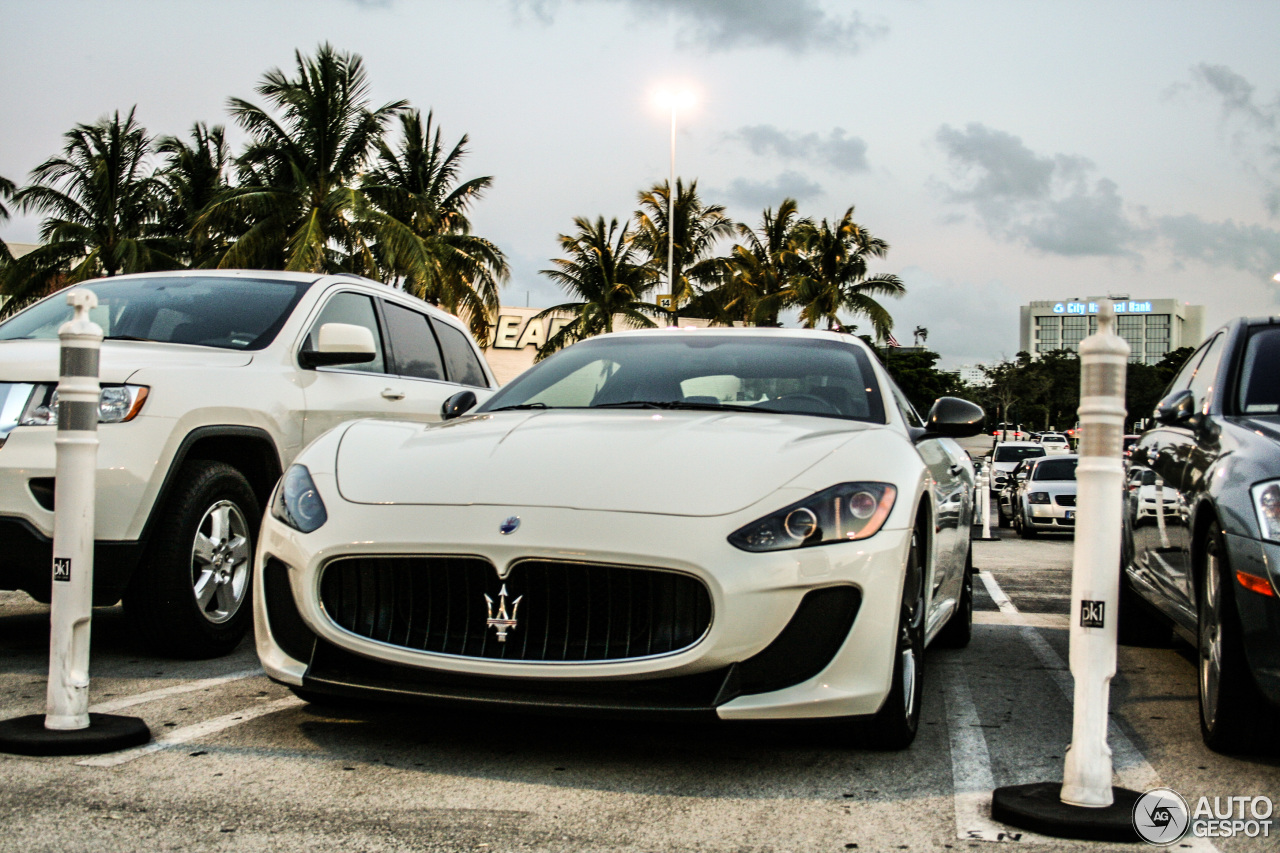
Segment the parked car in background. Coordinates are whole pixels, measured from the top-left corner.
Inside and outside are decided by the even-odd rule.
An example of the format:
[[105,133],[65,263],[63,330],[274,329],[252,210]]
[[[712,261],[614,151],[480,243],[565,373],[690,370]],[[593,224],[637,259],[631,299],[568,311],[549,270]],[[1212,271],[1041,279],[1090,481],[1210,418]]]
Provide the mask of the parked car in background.
[[993,479],[993,488],[997,490],[1003,489],[1007,484],[1010,472],[1023,460],[1047,455],[1044,447],[1038,443],[1025,441],[997,441],[989,455]]
[[[603,335],[573,345],[530,369],[481,406],[437,426],[361,420],[335,429],[301,453],[272,498],[258,549],[265,575],[255,597],[258,652],[268,676],[314,702],[345,696],[582,713],[858,721],[882,749],[907,747],[919,726],[926,645],[966,645],[972,617],[973,468],[954,438],[982,432],[982,409],[945,396],[921,420],[866,345],[855,336],[782,329],[643,330]],[[601,459],[615,463],[602,477]]]
[[1071,448],[1067,438],[1064,434],[1053,432],[1045,432],[1038,435],[1037,441],[1045,448],[1047,455],[1063,455],[1071,453]]
[[1019,474],[1026,475],[1016,478],[1010,503],[1010,518],[1015,531],[1023,538],[1032,538],[1040,532],[1074,532],[1077,489],[1076,472],[1078,457],[1074,455],[1055,455],[1025,461]]
[[1221,752],[1251,751],[1274,740],[1280,700],[1280,320],[1240,318],[1215,331],[1177,373],[1154,413],[1155,425],[1143,434],[1131,453],[1129,484],[1137,483],[1137,496],[1152,495],[1151,505],[1129,493],[1119,623],[1121,641],[1142,643],[1167,639],[1170,627],[1196,649],[1201,733],[1207,745]]
[[[354,276],[248,271],[190,271],[121,276],[76,285],[95,293],[99,303],[90,316],[103,329],[93,597],[98,606],[124,601],[126,615],[159,654],[201,658],[229,652],[249,629],[254,549],[264,506],[282,471],[306,443],[342,421],[367,416],[438,422],[443,401],[465,387],[486,398],[496,383],[473,339],[458,319],[388,286]],[[72,316],[64,290],[0,323],[0,588],[25,590],[40,601],[50,600],[59,352],[58,327]]]

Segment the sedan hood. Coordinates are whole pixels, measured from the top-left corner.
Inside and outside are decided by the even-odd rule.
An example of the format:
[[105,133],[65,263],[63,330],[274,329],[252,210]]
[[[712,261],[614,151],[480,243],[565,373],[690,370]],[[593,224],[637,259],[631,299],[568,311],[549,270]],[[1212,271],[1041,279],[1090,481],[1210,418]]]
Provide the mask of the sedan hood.
[[834,419],[785,415],[684,412],[559,410],[543,412],[499,413],[430,426],[384,421],[360,421],[348,428],[339,447],[336,468],[339,491],[345,500],[358,503],[531,506],[695,516],[723,515],[750,506],[875,426]]
[[[100,364],[100,381],[107,383],[123,383],[138,370],[154,367],[193,367],[228,368],[244,366],[252,360],[253,353],[189,345],[123,341],[104,341],[101,347]],[[0,381],[37,382],[57,382],[60,365],[60,342],[56,340],[0,341]]]

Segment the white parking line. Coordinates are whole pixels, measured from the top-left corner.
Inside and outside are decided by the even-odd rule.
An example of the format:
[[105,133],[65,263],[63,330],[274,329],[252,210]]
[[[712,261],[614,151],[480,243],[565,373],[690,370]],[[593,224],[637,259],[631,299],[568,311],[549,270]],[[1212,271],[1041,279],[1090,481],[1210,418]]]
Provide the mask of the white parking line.
[[151,742],[142,746],[112,754],[93,757],[77,762],[81,766],[108,767],[120,765],[141,757],[215,733],[262,716],[306,704],[294,695],[247,708],[199,723],[175,729]]
[[[983,570],[977,574],[996,606],[1016,627],[1070,705],[1074,705],[1074,683],[1068,666],[1030,622],[1026,615],[1020,612],[1000,587],[989,570]],[[1112,752],[1114,773],[1117,785],[1134,791],[1143,792],[1162,786],[1159,775],[1118,726],[1114,719],[1109,719],[1107,740]],[[1178,843],[1178,848],[1207,853],[1217,853],[1217,849],[1208,839],[1189,836]],[[960,789],[957,785],[957,826],[959,830]],[[954,774],[956,751],[953,745],[952,756]],[[987,791],[986,799],[989,803],[991,791]]]
[[211,688],[230,682],[263,674],[261,667],[253,669],[236,672],[223,676],[207,678],[98,703],[88,707],[91,713],[106,714],[170,696]]

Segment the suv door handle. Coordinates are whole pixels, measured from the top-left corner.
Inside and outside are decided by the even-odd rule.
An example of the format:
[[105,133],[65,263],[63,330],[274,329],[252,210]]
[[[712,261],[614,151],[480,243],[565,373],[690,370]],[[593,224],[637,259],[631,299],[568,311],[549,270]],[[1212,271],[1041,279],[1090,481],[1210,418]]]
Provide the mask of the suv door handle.
[[389,400],[402,400],[405,396],[405,392],[390,388],[386,388],[381,392],[381,396]]

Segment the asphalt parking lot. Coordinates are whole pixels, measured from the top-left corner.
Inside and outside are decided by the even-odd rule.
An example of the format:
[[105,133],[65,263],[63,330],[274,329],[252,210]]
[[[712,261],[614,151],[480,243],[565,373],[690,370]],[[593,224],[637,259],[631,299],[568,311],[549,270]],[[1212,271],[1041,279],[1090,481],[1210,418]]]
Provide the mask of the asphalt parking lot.
[[[393,709],[325,711],[306,704],[263,677],[248,641],[227,659],[180,663],[139,654],[117,608],[98,609],[93,623],[92,710],[142,716],[157,739],[147,748],[90,758],[0,757],[0,851],[458,850],[795,851],[982,849],[1001,844],[1058,850],[1135,848],[1047,839],[994,823],[988,809],[994,786],[1060,779],[1071,726],[1066,622],[1072,540],[1043,537],[1034,541],[975,542],[975,563],[980,571],[974,639],[968,650],[929,651],[921,733],[910,751],[882,754],[824,727],[643,724]],[[1280,801],[1280,757],[1231,758],[1209,752],[1199,738],[1193,665],[1187,648],[1120,649],[1120,671],[1112,688],[1112,737],[1118,783],[1141,791],[1163,783],[1186,797],[1264,796]],[[0,593],[0,718],[43,712],[49,609],[18,593]],[[1181,849],[1274,850],[1274,838],[1183,841]]]

